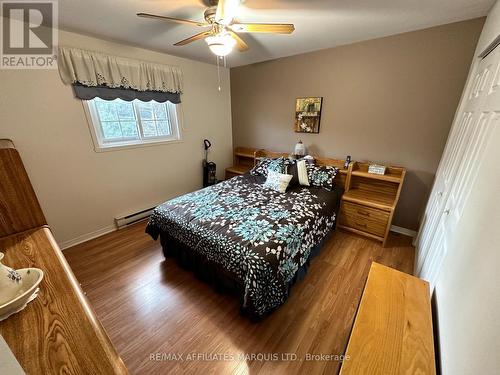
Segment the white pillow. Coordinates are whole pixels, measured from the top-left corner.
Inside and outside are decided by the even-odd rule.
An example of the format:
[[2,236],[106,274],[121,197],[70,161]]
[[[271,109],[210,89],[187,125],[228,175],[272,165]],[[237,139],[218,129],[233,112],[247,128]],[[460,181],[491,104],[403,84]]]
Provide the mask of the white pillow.
[[284,174],[279,173],[268,169],[268,174],[264,186],[272,189],[281,193],[285,192],[290,182],[293,177],[292,175]]
[[305,186],[310,186],[307,169],[306,160],[301,160],[297,162],[297,172],[299,183],[300,185]]

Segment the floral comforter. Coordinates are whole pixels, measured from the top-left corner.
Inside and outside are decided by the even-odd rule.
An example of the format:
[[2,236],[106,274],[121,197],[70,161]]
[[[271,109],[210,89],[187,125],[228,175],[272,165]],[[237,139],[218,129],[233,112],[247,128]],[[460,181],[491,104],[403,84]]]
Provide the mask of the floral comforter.
[[259,317],[266,314],[286,301],[290,283],[298,270],[307,262],[312,248],[319,243],[331,230],[335,221],[335,211],[339,196],[339,191],[329,191],[319,188],[296,187],[285,193],[280,193],[263,186],[264,178],[257,176],[243,175],[204,189],[169,200],[155,209],[148,224],[147,231],[156,239],[160,233],[164,232],[205,257],[209,261],[221,266],[239,283],[244,286],[243,307]]

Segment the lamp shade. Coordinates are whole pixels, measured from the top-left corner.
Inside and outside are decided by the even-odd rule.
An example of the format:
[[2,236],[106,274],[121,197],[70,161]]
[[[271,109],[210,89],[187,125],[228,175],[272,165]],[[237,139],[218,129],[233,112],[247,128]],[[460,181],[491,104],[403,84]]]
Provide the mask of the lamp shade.
[[294,150],[294,154],[298,156],[305,156],[306,154],[306,148],[304,144],[303,144],[301,140],[299,140],[299,141],[295,146]]

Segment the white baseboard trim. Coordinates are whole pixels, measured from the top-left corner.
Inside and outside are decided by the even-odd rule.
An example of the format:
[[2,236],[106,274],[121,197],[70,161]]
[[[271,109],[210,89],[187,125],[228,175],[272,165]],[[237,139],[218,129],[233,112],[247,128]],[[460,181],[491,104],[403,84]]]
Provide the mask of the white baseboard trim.
[[417,232],[416,231],[401,227],[393,225],[392,225],[390,230],[394,232],[406,235],[414,238],[417,236]]
[[73,239],[65,241],[59,244],[59,247],[63,250],[98,237],[103,235],[117,230],[116,225],[110,225],[92,232],[81,235]]
[[[60,249],[63,250],[90,240],[112,232],[117,230],[116,225],[110,225],[92,232],[81,235],[73,239],[65,241],[59,244]],[[417,233],[416,231],[401,227],[392,225],[390,230],[394,232],[406,235],[412,237],[416,237]]]

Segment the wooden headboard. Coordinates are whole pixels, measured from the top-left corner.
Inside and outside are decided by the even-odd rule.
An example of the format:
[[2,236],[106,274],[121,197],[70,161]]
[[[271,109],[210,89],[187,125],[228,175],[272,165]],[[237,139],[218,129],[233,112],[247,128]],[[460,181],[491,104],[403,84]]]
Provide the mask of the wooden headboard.
[[[353,168],[351,162],[348,169],[344,169],[345,160],[329,158],[320,156],[316,156],[312,155],[315,159],[317,165],[333,166],[339,169],[339,173],[335,176],[335,181],[342,185],[346,189],[348,185],[348,171]],[[283,157],[288,158],[290,154],[289,153],[281,152],[270,151],[261,149],[254,152],[255,160],[260,157],[264,157],[273,158]]]
[[19,154],[10,140],[0,138],[0,238],[6,236],[38,227],[46,225],[46,221],[43,213]]

